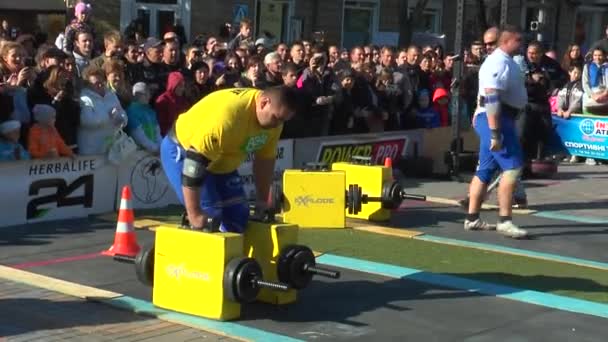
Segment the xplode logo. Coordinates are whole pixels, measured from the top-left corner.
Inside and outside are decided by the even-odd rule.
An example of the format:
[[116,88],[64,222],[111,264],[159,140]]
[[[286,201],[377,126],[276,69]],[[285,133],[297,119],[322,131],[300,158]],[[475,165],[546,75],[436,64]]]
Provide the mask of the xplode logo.
[[579,128],[582,133],[587,136],[608,136],[608,122],[600,121],[601,120],[584,119],[579,123]]
[[166,272],[168,277],[173,278],[180,281],[184,278],[191,280],[195,280],[204,281],[208,282],[210,279],[209,274],[197,271],[188,270],[183,263],[178,265],[171,264],[166,267]]
[[335,199],[331,198],[315,198],[309,195],[305,195],[307,196],[297,196],[295,199],[295,203],[297,206],[301,206],[308,207],[311,205],[315,205],[333,204]]

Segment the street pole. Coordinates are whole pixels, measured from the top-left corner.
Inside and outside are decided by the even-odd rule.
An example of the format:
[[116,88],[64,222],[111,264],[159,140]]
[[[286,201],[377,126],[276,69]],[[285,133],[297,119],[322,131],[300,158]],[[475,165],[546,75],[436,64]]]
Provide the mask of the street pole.
[[460,179],[460,156],[462,151],[460,131],[460,85],[463,74],[464,62],[463,44],[462,44],[464,24],[464,14],[465,0],[457,0],[455,37],[454,50],[462,56],[454,62],[454,81],[451,90],[453,103],[451,116],[452,118],[452,129],[451,164],[450,177]]
[[507,24],[508,10],[508,0],[501,0],[500,23],[501,26]]

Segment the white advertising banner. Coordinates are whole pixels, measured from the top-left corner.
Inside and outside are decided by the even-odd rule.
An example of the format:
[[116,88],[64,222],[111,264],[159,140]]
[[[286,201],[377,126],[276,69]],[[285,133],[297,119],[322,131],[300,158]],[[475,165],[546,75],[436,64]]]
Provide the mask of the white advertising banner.
[[[277,147],[276,160],[274,175],[274,180],[276,184],[282,184],[282,178],[284,170],[293,168],[293,149],[294,145],[293,140],[280,140]],[[254,156],[253,154],[249,154],[246,160],[238,170],[244,182],[244,188],[247,195],[250,200],[255,200],[255,185],[253,175],[253,162]]]
[[104,157],[91,156],[72,159],[67,158],[48,160],[38,160],[4,163],[0,166],[0,172],[4,189],[2,208],[3,212],[1,226],[5,226],[35,222],[42,222],[52,220],[85,217],[91,214],[97,214],[113,210],[117,176],[116,168],[107,162]]
[[171,187],[163,170],[160,158],[143,151],[137,151],[126,161],[119,166],[118,175],[117,204],[119,203],[123,185],[130,185],[132,194],[132,204],[134,209],[157,208],[165,207],[172,204],[180,204],[174,191]]

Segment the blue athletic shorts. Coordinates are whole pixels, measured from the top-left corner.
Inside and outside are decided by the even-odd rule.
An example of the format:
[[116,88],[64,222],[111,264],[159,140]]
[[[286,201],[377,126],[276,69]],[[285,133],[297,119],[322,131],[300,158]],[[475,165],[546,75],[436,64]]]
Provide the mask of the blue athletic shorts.
[[482,182],[489,183],[495,172],[499,169],[503,171],[517,169],[523,167],[523,154],[517,133],[514,119],[504,115],[500,116],[500,132],[502,136],[502,149],[496,152],[490,151],[491,130],[490,132],[486,113],[479,113],[475,119],[475,129],[480,139],[479,162],[476,174]]
[[[249,216],[249,207],[243,186],[243,182],[237,171],[226,174],[208,174],[201,188],[201,192],[200,205],[203,212],[213,218],[221,220],[220,230],[223,232],[232,232],[241,233],[245,230]],[[168,137],[165,137],[162,142],[160,152],[163,169],[172,187],[176,193],[180,203],[184,204],[181,180],[183,161],[185,157],[185,150]]]

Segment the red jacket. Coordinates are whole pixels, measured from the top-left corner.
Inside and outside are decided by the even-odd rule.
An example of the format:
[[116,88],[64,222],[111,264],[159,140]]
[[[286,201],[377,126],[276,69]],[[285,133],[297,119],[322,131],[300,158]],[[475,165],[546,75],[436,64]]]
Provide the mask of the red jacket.
[[162,136],[165,136],[179,115],[185,112],[189,109],[189,104],[185,95],[179,96],[175,95],[175,90],[180,83],[184,84],[184,76],[179,72],[171,72],[168,76],[166,91],[159,96],[156,101],[155,108],[157,112],[157,116]]

